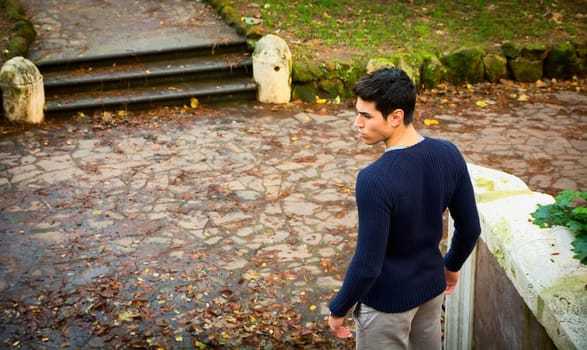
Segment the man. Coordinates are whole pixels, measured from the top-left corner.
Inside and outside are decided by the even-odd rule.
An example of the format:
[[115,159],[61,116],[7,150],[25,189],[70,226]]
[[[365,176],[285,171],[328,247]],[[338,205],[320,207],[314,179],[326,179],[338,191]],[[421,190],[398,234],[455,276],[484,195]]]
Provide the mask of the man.
[[[451,293],[457,283],[459,270],[473,249],[480,234],[480,226],[473,189],[465,161],[456,147],[451,142],[421,136],[414,127],[413,118],[416,101],[416,90],[413,83],[403,70],[391,68],[379,70],[359,80],[353,89],[357,97],[356,107],[358,114],[354,122],[360,138],[370,146],[384,141],[386,150],[380,158],[359,172],[356,183],[356,200],[358,211],[358,237],[356,249],[345,276],[341,289],[329,304],[331,314],[328,321],[330,328],[337,337],[344,338],[351,334],[343,324],[345,315],[356,304],[353,315],[356,327],[356,349],[441,349],[440,315],[444,294]],[[443,231],[443,214],[448,207],[455,224],[455,231],[448,253],[443,257],[439,249]]]

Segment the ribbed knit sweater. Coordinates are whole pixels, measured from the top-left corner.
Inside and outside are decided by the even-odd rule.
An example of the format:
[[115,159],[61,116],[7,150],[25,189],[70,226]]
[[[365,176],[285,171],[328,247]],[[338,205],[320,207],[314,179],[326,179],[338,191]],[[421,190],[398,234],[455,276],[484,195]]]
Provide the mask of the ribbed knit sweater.
[[[451,142],[425,137],[421,142],[406,148],[387,151],[377,160],[359,172],[356,183],[356,202],[358,210],[358,238],[355,252],[346,273],[342,287],[329,305],[331,313],[337,316],[343,316],[359,301],[382,312],[403,312],[420,305],[443,292],[446,287],[445,266],[451,271],[458,271],[473,249],[480,234],[480,227],[473,189],[465,161],[458,149]],[[443,232],[443,214],[447,208],[454,220],[454,234],[448,253],[443,257],[439,247]]]

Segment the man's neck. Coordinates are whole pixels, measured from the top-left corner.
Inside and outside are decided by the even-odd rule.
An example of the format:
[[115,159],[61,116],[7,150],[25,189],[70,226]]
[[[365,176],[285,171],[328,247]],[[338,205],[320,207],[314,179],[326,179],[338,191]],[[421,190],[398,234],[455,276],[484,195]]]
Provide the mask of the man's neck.
[[422,136],[417,132],[412,123],[407,126],[403,126],[396,131],[393,136],[385,141],[386,149],[392,148],[396,148],[401,147],[401,148],[413,146],[422,140]]

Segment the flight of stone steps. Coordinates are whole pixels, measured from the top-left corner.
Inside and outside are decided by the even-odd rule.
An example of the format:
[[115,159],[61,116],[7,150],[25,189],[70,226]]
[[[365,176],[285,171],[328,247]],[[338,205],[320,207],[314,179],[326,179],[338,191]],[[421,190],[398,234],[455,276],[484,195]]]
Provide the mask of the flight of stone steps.
[[212,103],[238,99],[254,100],[257,89],[252,77],[252,60],[244,38],[230,41],[216,42],[203,42],[199,45],[170,50],[156,50],[123,54],[50,60],[39,62],[38,67],[43,76],[44,82],[47,114],[73,114],[81,112],[143,109],[165,105],[188,105],[196,99],[200,103]]

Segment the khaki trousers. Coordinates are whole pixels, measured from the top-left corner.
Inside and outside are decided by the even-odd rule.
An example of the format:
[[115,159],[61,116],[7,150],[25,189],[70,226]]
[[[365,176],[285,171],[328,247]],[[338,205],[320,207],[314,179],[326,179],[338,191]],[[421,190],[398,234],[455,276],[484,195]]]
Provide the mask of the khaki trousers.
[[441,350],[441,328],[440,319],[444,293],[442,293],[436,297],[417,307],[402,313],[386,313],[378,311],[364,304],[357,304],[353,312],[353,317],[356,327],[356,350],[393,350],[397,349],[424,350]]

